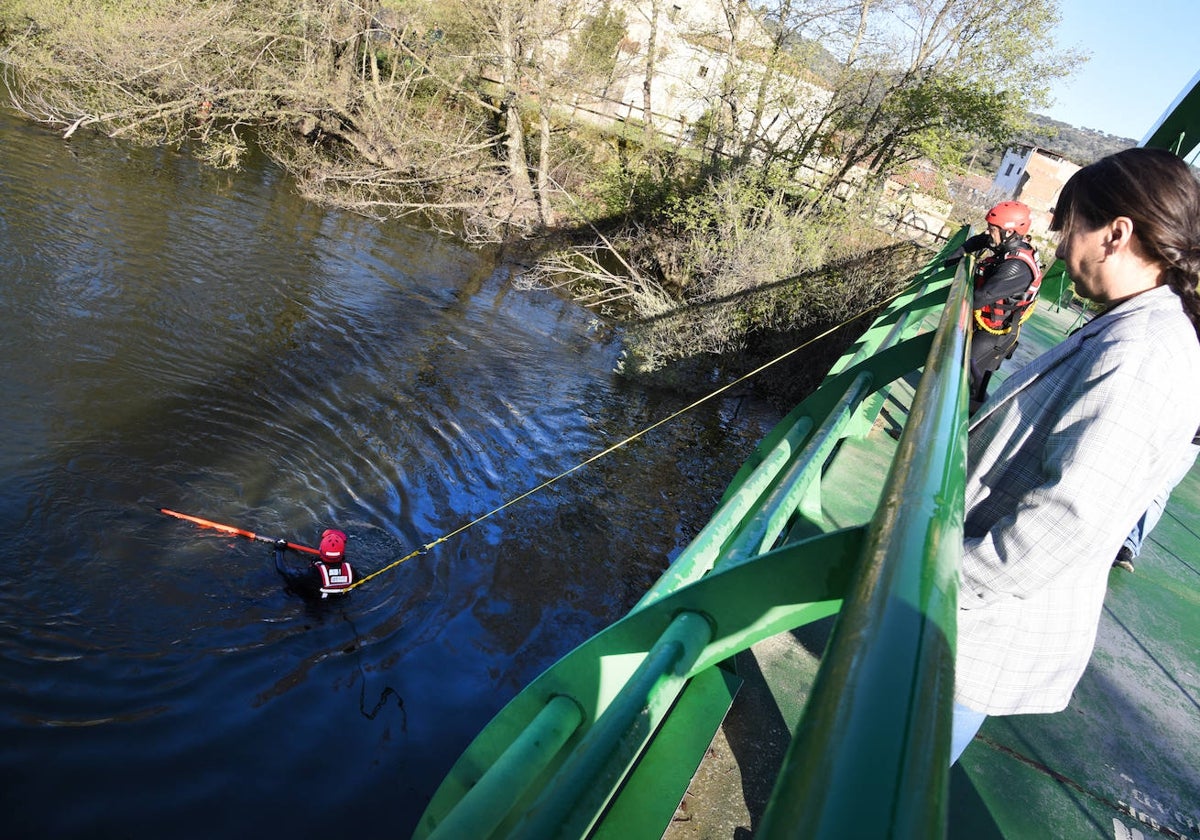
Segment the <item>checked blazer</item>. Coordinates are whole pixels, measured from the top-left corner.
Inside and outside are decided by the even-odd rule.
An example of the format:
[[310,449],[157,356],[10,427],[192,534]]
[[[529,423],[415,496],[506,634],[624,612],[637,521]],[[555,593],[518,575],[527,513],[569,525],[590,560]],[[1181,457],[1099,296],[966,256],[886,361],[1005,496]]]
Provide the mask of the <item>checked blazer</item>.
[[1200,425],[1200,342],[1175,293],[1164,285],[1120,303],[1005,380],[970,421],[963,554],[960,572],[955,700],[990,715],[1055,712],[1066,707],[1092,653],[1112,562],[1126,535],[1166,481]]

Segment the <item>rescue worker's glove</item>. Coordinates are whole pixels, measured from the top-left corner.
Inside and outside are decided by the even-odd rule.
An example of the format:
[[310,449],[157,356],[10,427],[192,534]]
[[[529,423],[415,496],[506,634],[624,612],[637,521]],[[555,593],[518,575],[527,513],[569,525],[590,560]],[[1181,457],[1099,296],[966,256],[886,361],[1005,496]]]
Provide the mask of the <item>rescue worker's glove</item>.
[[971,237],[964,241],[963,245],[957,248],[949,254],[943,263],[943,267],[952,267],[957,265],[966,253],[977,253],[990,246],[991,242],[990,237],[985,232]]

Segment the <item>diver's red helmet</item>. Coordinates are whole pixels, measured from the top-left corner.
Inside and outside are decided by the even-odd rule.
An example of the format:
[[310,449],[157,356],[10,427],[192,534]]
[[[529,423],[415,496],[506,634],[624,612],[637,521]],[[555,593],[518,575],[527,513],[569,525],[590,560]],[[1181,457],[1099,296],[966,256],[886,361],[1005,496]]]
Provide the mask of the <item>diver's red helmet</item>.
[[1022,236],[1028,234],[1031,224],[1031,212],[1029,207],[1022,202],[1014,201],[1004,201],[994,206],[986,215],[986,222],[991,225],[995,225],[1005,232],[1012,231]]
[[341,562],[344,557],[347,538],[345,533],[339,530],[328,529],[323,532],[319,548],[320,555],[323,560],[329,562]]

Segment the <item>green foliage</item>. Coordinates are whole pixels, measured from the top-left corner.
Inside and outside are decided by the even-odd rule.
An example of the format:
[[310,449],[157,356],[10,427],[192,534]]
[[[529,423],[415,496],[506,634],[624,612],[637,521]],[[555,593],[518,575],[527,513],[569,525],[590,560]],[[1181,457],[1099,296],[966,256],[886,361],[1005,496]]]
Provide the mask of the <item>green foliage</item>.
[[[759,172],[742,172],[696,184],[687,192],[674,193],[664,207],[659,232],[670,237],[673,246],[666,248],[660,240],[656,245],[655,267],[666,283],[689,302],[734,294],[818,266],[858,250],[870,235],[863,224],[846,206],[817,215],[799,212],[774,179]],[[636,243],[630,242],[631,251],[637,252]]]
[[1069,75],[1083,58],[1076,51],[1059,49],[1054,42],[1054,29],[1060,17],[1057,0],[1019,0],[1011,5],[980,4],[972,0],[908,0],[898,4],[874,4],[869,8],[867,37],[855,41],[855,58],[831,78],[835,95],[817,135],[809,143],[842,163],[832,180],[840,180],[855,166],[866,166],[878,177],[915,158],[925,157],[940,165],[957,165],[974,148],[1009,145],[1028,125],[1028,111],[1044,102],[1051,81]]
[[931,75],[915,86],[898,90],[889,103],[888,111],[898,122],[908,127],[909,135],[905,143],[915,156],[926,158],[938,166],[952,169],[960,167],[964,158],[978,141],[991,144],[1002,143],[1016,134],[1025,124],[1022,113],[1011,101],[1008,93],[991,89],[956,74]]
[[600,216],[606,218],[619,218],[623,223],[656,226],[671,218],[674,209],[693,191],[696,180],[695,172],[672,152],[644,153],[630,141],[617,137],[615,153],[609,156],[594,174],[587,192],[604,208]]

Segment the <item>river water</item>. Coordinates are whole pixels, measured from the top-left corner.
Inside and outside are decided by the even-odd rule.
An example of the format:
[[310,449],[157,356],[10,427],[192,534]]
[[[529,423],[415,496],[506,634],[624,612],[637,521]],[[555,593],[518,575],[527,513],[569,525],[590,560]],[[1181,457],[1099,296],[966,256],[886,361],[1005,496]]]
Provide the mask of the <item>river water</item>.
[[[708,517],[726,481],[774,419],[769,410],[737,397],[716,399],[489,517],[471,522],[678,409],[693,398],[652,391],[614,375],[621,335],[554,295],[514,291],[498,259],[441,236],[313,206],[299,199],[283,173],[259,160],[238,173],[212,171],[173,151],[141,149],[82,134],[69,141],[0,111],[0,530],[7,559],[0,574],[0,836],[7,838],[407,837],[447,768],[500,707],[555,659],[624,613]],[[265,544],[195,527],[157,513],[159,505],[313,546],[326,526],[348,531],[350,559],[362,575],[466,525],[464,530],[341,598],[314,603],[286,590]]]

